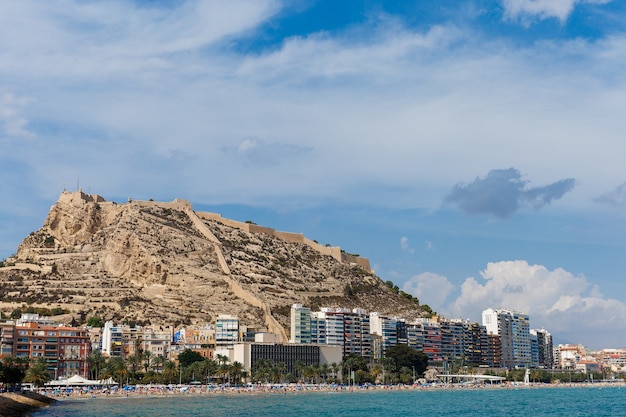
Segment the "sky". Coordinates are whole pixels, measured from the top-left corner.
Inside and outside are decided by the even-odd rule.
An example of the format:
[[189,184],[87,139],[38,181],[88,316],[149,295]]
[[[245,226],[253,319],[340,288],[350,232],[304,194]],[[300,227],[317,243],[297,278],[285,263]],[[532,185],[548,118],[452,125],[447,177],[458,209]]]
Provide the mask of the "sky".
[[97,193],[109,201],[189,199],[196,210],[219,212],[224,216],[296,233],[368,258],[380,279],[390,280],[445,317],[480,321],[484,308],[512,308],[529,314],[532,328],[547,328],[558,342],[582,343],[593,349],[626,347],[626,141],[622,140],[626,127],[626,3],[615,0],[387,0],[96,1],[52,0],[41,2],[0,1],[0,260],[13,255],[22,239],[40,227],[63,189]]

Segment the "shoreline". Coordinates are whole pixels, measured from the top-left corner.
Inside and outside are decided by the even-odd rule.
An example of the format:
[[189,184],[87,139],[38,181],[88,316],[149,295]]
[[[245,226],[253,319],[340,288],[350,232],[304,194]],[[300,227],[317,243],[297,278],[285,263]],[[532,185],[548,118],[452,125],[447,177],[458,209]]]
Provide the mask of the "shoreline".
[[136,386],[134,390],[114,389],[85,391],[79,388],[75,392],[55,394],[40,391],[40,396],[59,402],[78,400],[86,400],[104,398],[158,398],[200,396],[228,396],[232,397],[241,395],[245,396],[266,395],[297,395],[313,393],[361,393],[391,391],[420,391],[424,392],[435,391],[496,390],[527,389],[600,388],[617,388],[626,387],[626,383],[622,381],[614,382],[572,383],[547,384],[541,383],[531,383],[527,385],[522,383],[484,384],[443,384],[430,386],[414,385],[395,385],[343,386],[321,385],[260,385],[240,387],[178,386],[169,388],[160,386]]

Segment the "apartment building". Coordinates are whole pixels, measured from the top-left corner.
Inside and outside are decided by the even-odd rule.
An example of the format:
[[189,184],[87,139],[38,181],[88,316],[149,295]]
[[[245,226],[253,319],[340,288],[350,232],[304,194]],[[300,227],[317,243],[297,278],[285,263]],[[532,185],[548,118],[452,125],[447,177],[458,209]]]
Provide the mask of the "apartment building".
[[131,356],[149,352],[153,356],[159,356],[168,357],[171,347],[171,343],[173,335],[171,328],[159,329],[154,329],[150,327],[123,325],[116,325],[111,321],[107,321],[104,326],[99,332],[101,340],[98,344],[101,348],[102,353],[107,356],[118,356],[127,359]]
[[296,344],[310,344],[312,340],[311,319],[311,312],[310,308],[301,306],[303,304],[293,304],[291,308],[290,321],[290,338],[289,343]]
[[51,324],[41,324],[36,321],[22,321],[15,324],[15,337],[14,352],[16,357],[36,359],[42,357],[47,360],[51,378],[70,377],[76,375],[87,378],[89,374],[89,369],[87,358],[91,352],[91,344],[87,329]]
[[490,308],[482,311],[482,321],[487,330],[488,334],[494,334],[500,336],[500,366],[509,368],[518,367],[530,367],[532,362],[530,332],[528,315],[517,311],[502,309],[494,309]]

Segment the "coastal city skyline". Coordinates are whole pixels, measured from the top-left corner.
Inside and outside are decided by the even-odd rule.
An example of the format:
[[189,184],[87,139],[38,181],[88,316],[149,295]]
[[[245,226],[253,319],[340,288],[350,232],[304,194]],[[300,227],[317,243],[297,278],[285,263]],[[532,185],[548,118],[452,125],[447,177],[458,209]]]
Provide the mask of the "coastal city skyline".
[[376,275],[395,284],[446,317],[478,321],[486,304],[525,312],[533,318],[534,327],[547,327],[560,342],[581,343],[592,348],[626,346],[625,232],[626,178],[622,165],[626,75],[622,72],[625,43],[624,2],[580,0],[545,2],[527,0],[366,2],[248,0],[225,4],[221,2],[120,0],[99,4],[56,0],[44,3],[7,2],[0,6],[0,169],[0,261],[12,255],[23,238],[41,227],[47,212],[62,190],[78,188],[103,195],[108,201],[188,199],[196,208],[306,236],[369,258]]
[[35,313],[12,313],[12,319],[0,321],[0,358],[22,358],[45,358],[50,378],[57,380],[76,376],[89,379],[92,375],[98,380],[99,368],[93,366],[96,357],[117,358],[129,364],[138,361],[153,358],[159,363],[181,361],[191,352],[197,357],[241,366],[244,372],[254,371],[256,363],[281,357],[285,362],[285,371],[294,374],[297,363],[302,360],[308,365],[348,366],[354,356],[361,357],[369,370],[376,370],[400,346],[422,353],[424,362],[420,365],[419,376],[428,369],[450,374],[461,373],[474,374],[473,369],[481,369],[480,374],[524,369],[540,371],[552,370],[563,376],[563,371],[575,372],[588,377],[613,380],[626,370],[626,349],[606,349],[592,350],[581,344],[555,344],[548,329],[534,329],[527,313],[499,308],[488,308],[483,311],[481,323],[435,316],[410,319],[389,316],[359,308],[335,308],[323,307],[316,311],[301,304],[292,304],[290,315],[289,341],[261,326],[247,324],[231,314],[218,314],[212,322],[165,326],[139,325],[131,322],[117,323],[92,315],[87,326],[65,325]]

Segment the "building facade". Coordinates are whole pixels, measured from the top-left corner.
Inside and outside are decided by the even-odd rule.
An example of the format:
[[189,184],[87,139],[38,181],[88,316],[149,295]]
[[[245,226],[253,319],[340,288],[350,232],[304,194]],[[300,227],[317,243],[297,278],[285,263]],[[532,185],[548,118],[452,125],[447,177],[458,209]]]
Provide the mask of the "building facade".
[[46,359],[51,378],[70,377],[76,375],[86,378],[89,376],[89,368],[87,358],[91,352],[91,344],[87,329],[56,325],[43,325],[35,321],[16,323],[15,330],[15,357],[37,359],[42,357]]
[[312,342],[311,317],[311,312],[310,308],[304,307],[300,304],[293,304],[291,308],[291,312],[290,341],[288,342],[295,344],[309,344]]
[[500,366],[508,368],[521,367],[529,367],[532,365],[531,344],[529,322],[529,316],[521,312],[503,309],[494,309],[490,308],[483,311],[482,316],[482,321],[487,330],[487,334],[494,334],[500,336]]

